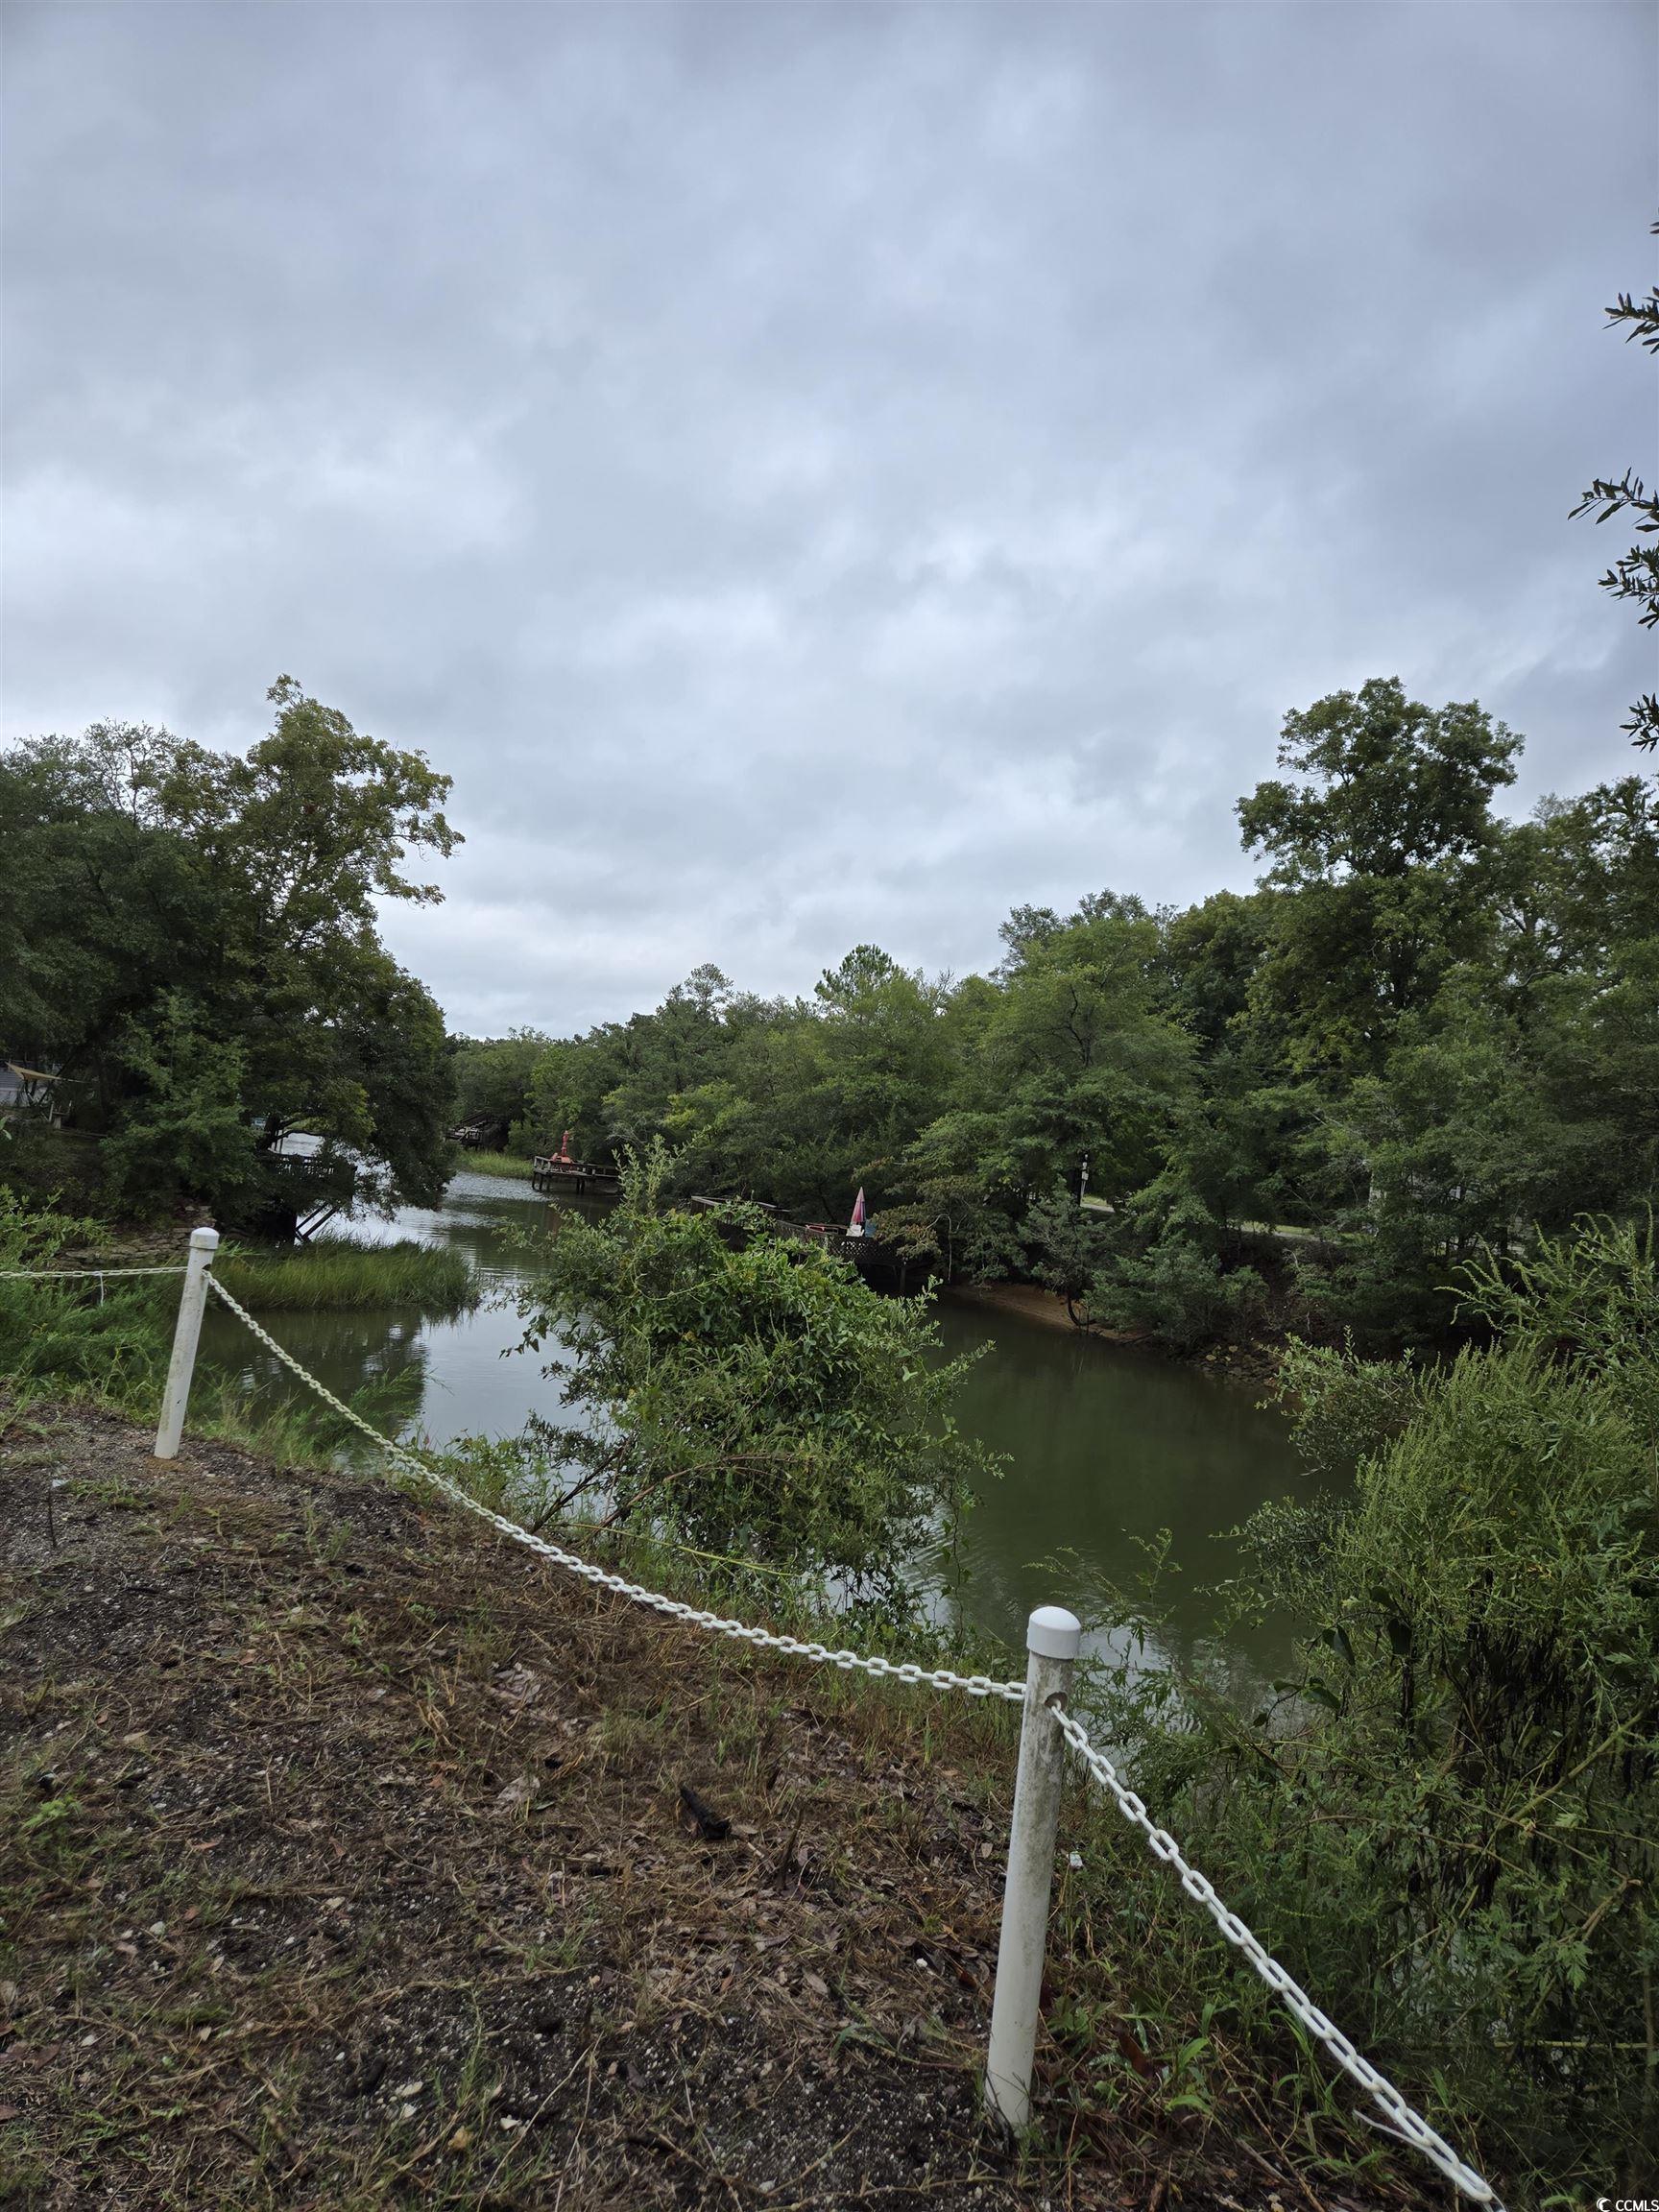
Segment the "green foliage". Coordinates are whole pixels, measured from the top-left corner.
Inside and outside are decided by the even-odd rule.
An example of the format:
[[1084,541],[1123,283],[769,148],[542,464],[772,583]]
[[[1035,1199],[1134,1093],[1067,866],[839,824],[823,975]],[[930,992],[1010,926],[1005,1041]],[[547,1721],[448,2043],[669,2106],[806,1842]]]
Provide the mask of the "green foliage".
[[[1659,497],[1647,492],[1642,480],[1627,469],[1621,480],[1595,479],[1572,512],[1575,517],[1593,513],[1599,524],[1618,517],[1630,517],[1639,541],[1616,561],[1601,580],[1601,588],[1619,599],[1635,603],[1641,624],[1650,629],[1659,623],[1659,545],[1652,541],[1659,533]],[[1648,352],[1659,352],[1659,287],[1652,287],[1640,301],[1628,293],[1621,294],[1607,312],[1610,325],[1623,329],[1626,340],[1635,339]],[[1648,693],[1636,700],[1624,727],[1638,748],[1650,750],[1659,744],[1659,695]]]
[[1284,1022],[1301,1066],[1361,1071],[1378,1069],[1401,1017],[1431,999],[1449,963],[1480,942],[1482,867],[1501,835],[1489,805],[1495,788],[1513,781],[1520,741],[1473,703],[1431,709],[1408,699],[1398,680],[1373,680],[1357,693],[1337,692],[1286,718],[1278,758],[1302,781],[1266,781],[1238,805],[1244,844],[1272,860],[1266,883],[1284,894],[1273,905],[1270,950],[1254,981],[1259,999]]
[[547,1437],[545,1512],[581,1508],[724,1555],[735,1554],[830,1581],[850,1598],[905,1606],[923,1550],[949,1537],[987,1455],[957,1431],[950,1406],[970,1361],[942,1361],[924,1301],[876,1298],[845,1262],[768,1236],[760,1213],[742,1204],[698,1214],[664,1210],[661,1196],[672,1164],[661,1147],[627,1162],[621,1204],[601,1223],[565,1214],[541,1275],[524,1304],[530,1346],[559,1343],[565,1403],[581,1416],[581,1427]]
[[1184,1352],[1216,1339],[1246,1338],[1264,1317],[1265,1290],[1262,1276],[1249,1265],[1225,1266],[1220,1252],[1220,1226],[1189,1180],[1173,1170],[1150,1185],[1122,1210],[1089,1290],[1090,1313],[1107,1326],[1144,1334]]
[[882,1202],[871,1224],[874,1233],[907,1262],[948,1279],[980,1280],[1004,1274],[1020,1263],[1021,1244],[1014,1220],[1015,1195],[994,1167],[999,1135],[995,1116],[983,1110],[956,1109],[935,1118],[901,1153],[893,1178],[902,1195]]
[[1079,1304],[1091,1295],[1098,1273],[1108,1259],[1112,1232],[1096,1214],[1085,1210],[1069,1192],[1061,1191],[1031,1205],[1022,1225],[1033,1279],[1064,1298],[1074,1325],[1087,1325]]
[[15,1193],[0,1189],[0,1372],[13,1400],[40,1391],[82,1391],[114,1402],[142,1402],[152,1409],[158,1399],[171,1337],[167,1315],[177,1302],[177,1279],[115,1280],[104,1286],[79,1280],[7,1279],[9,1271],[67,1266],[66,1253],[97,1243],[101,1232],[97,1222],[26,1205]]
[[459,1314],[477,1302],[478,1287],[465,1255],[456,1249],[403,1240],[388,1244],[369,1244],[333,1237],[297,1250],[269,1254],[234,1250],[218,1258],[213,1271],[234,1296],[256,1311],[413,1308],[432,1317]]
[[1232,1902],[1368,2050],[1412,2083],[1430,2085],[1459,2130],[1501,2167],[1584,2185],[1650,2171],[1659,2152],[1653,2087],[1653,1978],[1659,1958],[1659,1532],[1654,1439],[1659,1402],[1659,1304],[1650,1237],[1590,1222],[1516,1268],[1492,1258],[1474,1272],[1468,1295],[1499,1335],[1434,1371],[1386,1370],[1334,1353],[1303,1353],[1289,1371],[1313,1465],[1358,1460],[1352,1508],[1279,1506],[1247,1531],[1259,1594],[1293,1604],[1306,1627],[1300,1674],[1257,1731],[1203,1694],[1178,1717],[1131,1693],[1120,1718],[1172,1828],[1187,1835]]
[[1351,1336],[1342,1347],[1313,1346],[1293,1338],[1281,1357],[1277,1371],[1277,1396],[1292,1416],[1292,1437],[1299,1455],[1311,1476],[1346,1478],[1362,1458],[1404,1431],[1436,1384],[1412,1359],[1372,1361],[1358,1357]]
[[484,1122],[497,1139],[506,1139],[526,1157],[534,1148],[534,1088],[537,1066],[551,1040],[538,1031],[520,1028],[498,1040],[451,1040],[457,1116],[461,1123]]
[[156,1006],[148,1029],[132,1022],[126,1031],[124,1060],[135,1082],[133,1099],[103,1151],[105,1185],[109,1201],[134,1219],[173,1216],[189,1198],[210,1191],[219,1205],[234,1212],[246,1199],[256,1178],[255,1136],[242,1101],[247,1053],[237,1042],[218,1043],[198,1028],[194,1010],[181,993],[166,993]]
[[8,926],[0,936],[0,1032],[7,1053],[62,1072],[56,1096],[79,1127],[115,1136],[114,1185],[125,1196],[173,1193],[235,1214],[243,1206],[280,1219],[282,1179],[250,1171],[234,1113],[257,1126],[257,1149],[271,1154],[289,1129],[309,1128],[364,1156],[371,1200],[436,1198],[447,1172],[448,1066],[441,1018],[427,992],[393,961],[374,934],[377,900],[433,901],[439,894],[402,872],[411,850],[450,851],[455,837],[440,810],[449,783],[421,758],[365,736],[285,677],[273,689],[274,730],[243,757],[216,753],[146,726],[98,725],[79,739],[36,738],[0,754],[0,840],[7,853]]

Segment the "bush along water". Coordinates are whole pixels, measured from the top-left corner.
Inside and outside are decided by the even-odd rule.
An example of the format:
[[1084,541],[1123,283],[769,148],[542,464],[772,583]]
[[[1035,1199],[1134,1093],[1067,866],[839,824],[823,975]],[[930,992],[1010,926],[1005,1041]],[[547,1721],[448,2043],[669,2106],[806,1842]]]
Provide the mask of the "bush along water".
[[100,1224],[51,1209],[36,1209],[11,1190],[0,1190],[0,1375],[13,1396],[55,1391],[83,1391],[109,1403],[156,1405],[165,1372],[171,1314],[179,1294],[177,1277],[52,1280],[34,1271],[65,1268],[78,1263],[68,1256],[97,1245]]
[[1651,1235],[1587,1221],[1572,1237],[1540,1242],[1526,1267],[1479,1263],[1462,1284],[1465,1316],[1489,1334],[1439,1370],[1376,1366],[1334,1350],[1295,1350],[1284,1380],[1310,1468],[1358,1465],[1351,1503],[1286,1503],[1263,1511],[1243,1532],[1255,1598],[1290,1605],[1305,1625],[1298,1673],[1253,1718],[1199,1683],[1177,1692],[1121,1672],[1108,1694],[1139,1784],[1240,1911],[1334,2016],[1512,2184],[1512,2203],[1577,2203],[1577,2193],[1659,2172],[1659,1299]]
[[916,1597],[917,1563],[950,1536],[974,1484],[996,1472],[993,1457],[957,1429],[951,1404],[971,1359],[942,1360],[926,1299],[886,1299],[870,1292],[849,1262],[772,1236],[759,1208],[735,1204],[697,1214],[664,1210],[661,1194],[670,1161],[661,1146],[626,1165],[621,1204],[601,1223],[565,1214],[523,1308],[531,1348],[559,1336],[565,1398],[581,1425],[550,1434],[541,1514],[585,1513],[819,1580],[851,1599],[902,1609]]

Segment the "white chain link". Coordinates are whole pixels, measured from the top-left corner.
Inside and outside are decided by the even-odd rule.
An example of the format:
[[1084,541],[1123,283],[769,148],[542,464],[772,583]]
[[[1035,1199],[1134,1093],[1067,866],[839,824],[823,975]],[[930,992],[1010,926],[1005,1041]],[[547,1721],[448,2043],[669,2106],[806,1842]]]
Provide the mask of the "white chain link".
[[180,1264],[149,1266],[21,1269],[0,1270],[0,1280],[64,1280],[95,1278],[99,1280],[146,1276],[181,1275],[187,1270]]
[[1024,1683],[934,1670],[779,1634],[695,1606],[646,1588],[583,1559],[481,1503],[453,1479],[384,1435],[313,1376],[209,1273],[206,1279],[215,1293],[269,1350],[332,1408],[390,1456],[503,1535],[588,1581],[683,1623],[747,1643],[840,1669],[946,1690],[959,1690],[972,1696],[1023,1701]]
[[[287,1368],[383,1453],[503,1535],[584,1579],[677,1621],[749,1644],[836,1668],[970,1695],[1023,1703],[1025,1684],[887,1660],[768,1631],[657,1593],[594,1565],[482,1504],[457,1482],[378,1431],[305,1369],[209,1271],[205,1279],[215,1294]],[[1153,1822],[1142,1800],[1123,1783],[1110,1759],[1094,1745],[1083,1724],[1062,1706],[1049,1708],[1063,1735],[1127,1820],[1142,1831],[1153,1855],[1175,1871],[1185,1893],[1205,1908],[1228,1941],[1240,1950],[1271,1991],[1380,2107],[1391,2131],[1429,2159],[1460,2193],[1494,2212],[1505,2212],[1501,2200],[1481,2176],[1464,2162],[1318,2008],[1239,1917],[1223,1905],[1211,1883],[1189,1863],[1173,1837]]]
[[1481,2176],[1464,2162],[1407,2102],[1399,2090],[1367,2060],[1268,1952],[1247,1925],[1222,1903],[1210,1881],[1190,1864],[1172,1836],[1153,1822],[1142,1798],[1124,1784],[1109,1757],[1093,1744],[1085,1726],[1063,1706],[1050,1707],[1060,1730],[1086,1767],[1112,1796],[1123,1817],[1142,1832],[1152,1854],[1174,1871],[1185,1893],[1208,1911],[1225,1938],[1241,1952],[1276,1997],[1384,2113],[1389,2129],[1430,2160],[1464,2196],[1498,2212],[1504,2212],[1500,2199]]

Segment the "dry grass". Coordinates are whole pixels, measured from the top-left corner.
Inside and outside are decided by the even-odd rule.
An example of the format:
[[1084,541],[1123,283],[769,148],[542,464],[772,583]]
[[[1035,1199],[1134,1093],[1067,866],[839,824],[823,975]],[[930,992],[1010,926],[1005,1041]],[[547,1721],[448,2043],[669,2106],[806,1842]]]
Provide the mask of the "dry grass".
[[[0,2205],[142,2212],[189,2206],[753,2207],[1312,2207],[1373,2203],[1295,2180],[1254,2126],[1160,2111],[1156,2064],[1112,1985],[1111,1930],[1094,1926],[1051,1988],[1047,2127],[1019,2157],[979,2125],[976,2076],[988,2008],[1012,1723],[1005,1714],[775,1663],[657,1622],[392,1490],[330,1475],[294,1476],[208,1441],[158,1471],[141,1431],[104,1414],[37,1407],[0,1437],[0,1513],[11,1575],[0,1609]],[[1135,2055],[1113,2104],[1090,2105],[1079,2054],[1108,2035]],[[682,1814],[687,1782],[733,1823],[727,1839],[707,1841]]]

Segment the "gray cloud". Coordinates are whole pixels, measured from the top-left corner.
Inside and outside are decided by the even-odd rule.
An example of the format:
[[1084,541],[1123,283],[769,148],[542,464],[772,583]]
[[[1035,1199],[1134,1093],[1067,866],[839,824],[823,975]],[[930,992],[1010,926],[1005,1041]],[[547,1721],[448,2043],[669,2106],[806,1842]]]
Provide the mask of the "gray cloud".
[[702,958],[758,989],[800,988],[860,937],[930,968],[983,965],[1008,905],[1111,885],[1162,901],[1248,880],[1231,805],[1268,767],[1284,709],[1382,672],[1432,698],[1479,696],[1529,738],[1519,805],[1636,765],[1617,728],[1627,697],[1651,684],[1651,644],[1594,586],[1613,548],[1565,513],[1593,472],[1652,464],[1651,370],[1599,327],[1606,299],[1642,280],[1654,170],[1655,17],[1646,6],[295,8],[14,7],[7,13],[4,722],[12,733],[123,714],[245,745],[279,670],[452,773],[467,847],[445,871],[445,906],[388,916],[388,934],[462,1026],[573,1025],[647,1003]]

